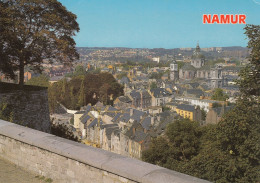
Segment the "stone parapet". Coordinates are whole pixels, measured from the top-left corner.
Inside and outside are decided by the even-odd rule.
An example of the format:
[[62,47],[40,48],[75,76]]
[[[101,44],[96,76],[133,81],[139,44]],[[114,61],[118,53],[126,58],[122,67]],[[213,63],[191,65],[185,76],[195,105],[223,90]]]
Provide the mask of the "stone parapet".
[[80,183],[87,182],[93,183],[98,182],[116,183],[121,182],[128,183],[126,182],[164,183],[204,183],[209,182],[194,177],[170,170],[134,159],[129,158],[100,149],[95,148],[65,139],[49,134],[15,124],[0,120],[0,156],[5,159],[14,163],[17,165],[40,175],[51,178],[56,182]]

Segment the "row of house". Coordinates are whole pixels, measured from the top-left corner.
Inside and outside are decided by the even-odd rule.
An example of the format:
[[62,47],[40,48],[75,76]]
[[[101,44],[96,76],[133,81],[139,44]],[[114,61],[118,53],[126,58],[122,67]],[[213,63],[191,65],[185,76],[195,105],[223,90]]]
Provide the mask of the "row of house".
[[151,138],[156,136],[154,130],[155,122],[159,123],[157,122],[161,119],[155,116],[151,116],[148,112],[146,112],[132,108],[128,108],[123,111],[115,108],[111,106],[105,106],[98,102],[95,106],[91,106],[90,104],[82,109],[83,110],[74,114],[74,127],[80,131],[82,135],[83,142],[106,150],[127,156],[140,159],[144,149],[148,148]]
[[117,98],[114,102],[114,106],[119,109],[124,109],[127,107],[132,107],[138,109],[148,109],[152,107],[156,107],[162,106],[171,101],[174,97],[173,93],[171,93],[165,89],[163,88],[153,88],[155,89],[145,90],[133,90],[130,92],[125,94],[125,96],[121,96]]

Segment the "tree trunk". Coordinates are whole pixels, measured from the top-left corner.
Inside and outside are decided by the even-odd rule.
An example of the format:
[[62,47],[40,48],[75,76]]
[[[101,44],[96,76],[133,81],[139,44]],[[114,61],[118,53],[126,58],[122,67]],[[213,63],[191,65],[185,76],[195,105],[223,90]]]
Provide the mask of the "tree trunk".
[[24,84],[24,61],[22,60],[20,61],[19,70],[19,86],[22,88]]

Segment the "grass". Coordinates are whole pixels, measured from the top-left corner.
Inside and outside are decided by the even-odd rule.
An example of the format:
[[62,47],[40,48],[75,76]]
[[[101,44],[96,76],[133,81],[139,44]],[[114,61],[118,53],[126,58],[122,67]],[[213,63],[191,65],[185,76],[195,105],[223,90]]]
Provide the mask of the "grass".
[[46,180],[45,178],[45,182],[50,183],[54,182],[53,181],[51,178],[47,178]]
[[51,183],[54,181],[50,178],[45,178],[45,176],[41,176],[38,175],[34,177],[37,178],[40,180],[42,180],[46,182],[47,183]]

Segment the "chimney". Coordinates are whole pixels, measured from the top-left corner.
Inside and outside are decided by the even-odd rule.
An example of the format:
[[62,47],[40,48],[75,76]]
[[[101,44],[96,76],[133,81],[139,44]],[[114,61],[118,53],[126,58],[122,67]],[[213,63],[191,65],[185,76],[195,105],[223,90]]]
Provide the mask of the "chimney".
[[142,114],[140,117],[140,120],[144,119],[143,118]]
[[141,108],[143,108],[143,95],[142,91],[140,91],[141,99]]
[[154,126],[154,117],[151,117],[151,125]]
[[161,118],[159,114],[157,117],[158,122],[160,122]]
[[133,108],[130,108],[130,116],[134,115],[133,114]]
[[133,135],[135,135],[135,133],[136,129],[134,127],[133,129]]

